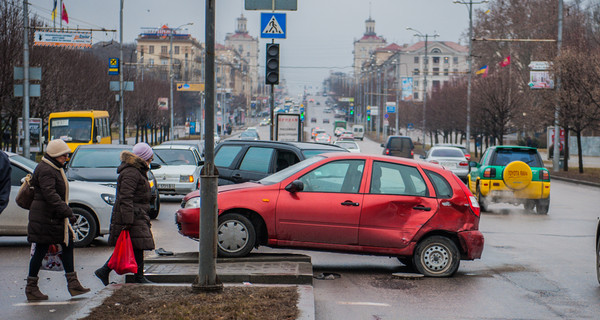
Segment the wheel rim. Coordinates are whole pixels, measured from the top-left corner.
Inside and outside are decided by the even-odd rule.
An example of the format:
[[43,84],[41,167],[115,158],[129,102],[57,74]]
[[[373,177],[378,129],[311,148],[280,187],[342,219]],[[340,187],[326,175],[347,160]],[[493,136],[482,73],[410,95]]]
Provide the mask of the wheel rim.
[[435,244],[430,246],[424,251],[422,259],[425,266],[433,273],[439,273],[449,266],[451,261],[451,256],[449,250],[444,246],[437,244]]
[[249,237],[249,233],[245,225],[235,220],[224,221],[219,227],[218,230],[218,243],[222,250],[229,252],[236,252],[241,250],[247,245]]
[[72,224],[72,226],[74,233],[75,242],[79,242],[86,238],[89,235],[91,227],[89,222],[86,218],[81,215],[76,215],[77,219],[75,223]]

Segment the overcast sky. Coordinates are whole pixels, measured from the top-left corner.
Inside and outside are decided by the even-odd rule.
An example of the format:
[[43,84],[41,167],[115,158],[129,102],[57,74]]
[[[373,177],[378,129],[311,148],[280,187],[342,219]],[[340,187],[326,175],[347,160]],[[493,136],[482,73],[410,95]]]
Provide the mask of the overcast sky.
[[[464,35],[468,27],[468,11],[465,5],[455,4],[448,0],[298,0],[298,11],[287,11],[287,38],[275,40],[281,44],[281,76],[286,79],[292,93],[301,93],[304,86],[315,88],[320,86],[331,70],[352,73],[353,54],[353,42],[361,37],[365,31],[365,21],[370,15],[376,22],[376,32],[390,43],[413,43],[419,40],[412,31],[406,31],[407,26],[429,34],[436,32],[441,36],[437,40],[465,43]],[[204,42],[205,1],[183,0],[160,1],[156,0],[124,0],[124,42],[133,42],[143,27],[159,27],[164,24],[174,28],[190,22],[189,32],[200,42]],[[63,0],[70,19],[69,27],[119,29],[120,0]],[[226,34],[235,31],[237,18],[243,13],[247,18],[249,34],[255,37],[260,37],[260,11],[244,11],[244,0],[216,0],[216,40],[222,44]],[[37,14],[49,24],[53,0],[29,0],[31,12]],[[119,33],[94,32],[92,41],[119,41]],[[260,39],[259,70],[264,73],[264,46],[271,39]],[[485,4],[473,8],[484,8]]]

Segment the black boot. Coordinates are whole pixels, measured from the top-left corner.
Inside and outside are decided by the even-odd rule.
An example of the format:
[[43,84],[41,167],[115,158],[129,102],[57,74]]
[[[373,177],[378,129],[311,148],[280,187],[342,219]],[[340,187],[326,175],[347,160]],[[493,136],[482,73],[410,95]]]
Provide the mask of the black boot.
[[94,271],[95,274],[102,282],[104,286],[107,286],[109,283],[109,275],[111,271],[111,269],[106,265],[105,265],[100,268]]
[[134,276],[134,283],[147,284],[152,284],[155,282],[152,282],[145,277],[144,272],[144,263],[142,258],[141,261],[138,261],[138,267],[137,272]]

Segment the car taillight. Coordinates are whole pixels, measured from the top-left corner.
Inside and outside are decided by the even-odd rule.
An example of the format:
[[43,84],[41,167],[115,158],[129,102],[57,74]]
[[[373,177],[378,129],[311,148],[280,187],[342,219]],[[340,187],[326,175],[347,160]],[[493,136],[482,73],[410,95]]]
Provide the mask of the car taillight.
[[388,150],[386,147],[385,152],[385,154],[388,155],[390,154],[389,148]]
[[459,185],[467,197],[469,206],[474,215],[479,218],[480,216],[480,212],[481,212],[479,204],[476,197],[473,195],[466,185],[462,182],[458,176],[454,175],[455,180]]
[[468,160],[466,161],[470,161],[471,157],[470,154],[466,154],[468,155],[465,155],[465,158]]
[[414,156],[414,153],[411,149],[411,156]]
[[550,179],[549,174],[549,172],[545,170],[540,170],[539,175],[540,180],[548,180]]
[[459,164],[459,166],[464,167],[464,166],[468,166],[470,164],[466,161],[461,161]]
[[494,168],[486,168],[484,171],[483,177],[486,178],[491,178],[496,176],[496,169]]
[[435,160],[431,160],[428,162],[435,164],[439,164],[439,162]]

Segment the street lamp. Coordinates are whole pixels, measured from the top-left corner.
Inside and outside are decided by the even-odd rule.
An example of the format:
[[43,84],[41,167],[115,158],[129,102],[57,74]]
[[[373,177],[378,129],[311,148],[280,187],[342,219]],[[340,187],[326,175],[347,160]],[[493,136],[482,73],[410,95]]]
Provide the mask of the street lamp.
[[170,52],[169,50],[170,58],[169,68],[170,86],[170,121],[169,140],[174,140],[174,111],[173,88],[173,80],[174,76],[172,70],[173,72],[173,32],[185,26],[192,25],[194,23],[188,23],[180,26],[176,28],[169,28],[170,32]]
[[470,114],[472,79],[472,40],[473,36],[472,17],[472,8],[473,4],[479,4],[488,3],[488,1],[486,0],[475,2],[471,0],[467,1],[459,1],[457,0],[452,3],[459,4],[463,4],[468,7],[469,17],[469,48],[467,60],[468,66],[468,77],[467,100],[467,113],[466,136],[466,148],[470,153]]
[[407,27],[406,30],[414,31],[416,32],[415,36],[424,37],[425,39],[425,49],[424,64],[425,68],[424,75],[424,84],[423,107],[423,130],[422,134],[423,138],[423,151],[425,151],[426,127],[426,114],[427,92],[427,75],[429,70],[428,55],[428,38],[431,37],[435,38],[439,36],[436,32],[434,35],[424,34],[417,30],[409,27]]

